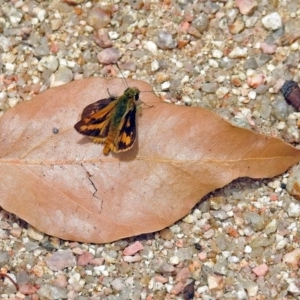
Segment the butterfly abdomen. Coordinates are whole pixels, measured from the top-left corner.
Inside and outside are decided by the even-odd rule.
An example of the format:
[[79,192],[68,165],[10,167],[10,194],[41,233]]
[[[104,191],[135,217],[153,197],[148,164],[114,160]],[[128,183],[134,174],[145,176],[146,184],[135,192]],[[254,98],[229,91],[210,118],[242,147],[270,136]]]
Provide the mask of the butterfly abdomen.
[[103,153],[104,155],[108,155],[111,151],[115,152],[119,149],[114,149],[115,146],[113,145],[115,144],[114,141],[116,134],[115,132],[117,131],[116,129],[112,128],[111,127],[107,137],[105,141],[105,144],[103,149]]

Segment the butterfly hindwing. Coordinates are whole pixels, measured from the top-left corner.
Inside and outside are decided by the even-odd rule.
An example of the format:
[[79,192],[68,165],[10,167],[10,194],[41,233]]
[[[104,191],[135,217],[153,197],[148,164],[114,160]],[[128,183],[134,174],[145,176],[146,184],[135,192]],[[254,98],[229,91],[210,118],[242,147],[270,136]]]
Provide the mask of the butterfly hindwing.
[[120,125],[120,130],[116,142],[118,146],[118,151],[124,151],[130,149],[133,145],[136,138],[136,107],[133,103],[133,105],[125,116]]

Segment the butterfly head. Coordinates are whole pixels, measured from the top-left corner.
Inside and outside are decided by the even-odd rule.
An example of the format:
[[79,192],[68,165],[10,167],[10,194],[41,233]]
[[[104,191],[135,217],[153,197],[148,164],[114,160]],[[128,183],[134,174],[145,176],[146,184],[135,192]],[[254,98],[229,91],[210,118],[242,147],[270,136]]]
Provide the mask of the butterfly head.
[[126,89],[124,93],[124,95],[128,97],[128,98],[132,98],[136,101],[140,100],[139,99],[139,95],[140,91],[138,88],[134,87],[130,87]]

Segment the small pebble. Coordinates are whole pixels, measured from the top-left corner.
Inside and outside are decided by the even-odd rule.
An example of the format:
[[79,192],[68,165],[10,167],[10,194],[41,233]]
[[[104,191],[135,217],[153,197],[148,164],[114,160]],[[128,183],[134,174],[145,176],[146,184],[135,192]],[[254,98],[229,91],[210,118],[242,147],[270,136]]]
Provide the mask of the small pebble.
[[50,85],[50,87],[54,87],[62,85],[72,81],[73,77],[73,73],[68,67],[64,66],[60,66],[56,72],[54,74],[53,80]]
[[167,241],[169,241],[174,237],[174,233],[168,228],[164,228],[166,229],[161,230],[160,233],[161,238]]
[[112,281],[110,283],[115,290],[120,291],[125,288],[125,285],[123,281],[121,280],[123,279],[118,278],[116,279],[115,279]]
[[98,7],[95,7],[90,10],[89,11],[87,18],[87,23],[96,30],[98,30],[105,27],[109,24],[111,20],[111,16],[109,12],[102,9]]
[[30,237],[35,240],[40,241],[44,238],[44,234],[33,227],[31,226],[30,225],[27,232],[29,236]]
[[143,245],[138,241],[136,241],[136,242],[125,248],[123,252],[123,255],[127,256],[132,255],[133,255],[138,252],[144,249]]
[[176,48],[177,44],[170,33],[166,31],[159,31],[158,34],[157,39],[157,43],[156,41],[157,46],[161,49],[168,50]]
[[253,13],[256,9],[258,4],[256,0],[236,0],[236,5],[238,8],[241,14],[245,15],[249,15]]
[[151,52],[153,55],[157,55],[158,51],[157,45],[152,41],[148,41],[144,44],[144,48]]
[[208,286],[210,290],[215,290],[213,289],[219,290],[223,289],[224,285],[224,280],[223,276],[213,275],[209,275],[207,278]]
[[285,263],[293,267],[297,267],[299,265],[300,257],[300,249],[298,248],[294,250],[285,254],[283,257],[283,263]]
[[244,48],[239,47],[235,47],[229,54],[229,57],[232,58],[245,58],[247,56],[248,52],[248,48],[244,47]]
[[67,297],[67,289],[59,287],[48,285],[50,284],[42,284],[37,291],[37,295],[38,295],[40,299],[66,299]]
[[288,208],[287,212],[290,217],[299,217],[300,215],[300,205],[299,203],[291,202]]
[[252,269],[253,272],[258,276],[265,276],[267,273],[269,269],[267,265],[266,264],[262,264]]
[[281,16],[276,12],[272,12],[274,13],[269,14],[262,18],[262,22],[265,28],[273,31],[278,29],[282,27],[282,21]]
[[50,269],[54,271],[58,271],[63,269],[67,267],[72,267],[76,266],[76,262],[75,258],[73,254],[70,250],[61,250],[63,251],[58,251],[54,253],[48,258],[46,260],[47,265]]
[[164,91],[169,89],[171,85],[169,81],[165,81],[167,82],[163,82],[161,85],[161,89]]
[[100,63],[107,64],[112,64],[117,63],[117,62],[121,56],[121,54],[119,50],[114,48],[108,48],[103,50],[99,53],[98,53],[97,57]]
[[170,259],[170,263],[173,265],[177,265],[180,261],[180,258],[177,256],[172,256]]

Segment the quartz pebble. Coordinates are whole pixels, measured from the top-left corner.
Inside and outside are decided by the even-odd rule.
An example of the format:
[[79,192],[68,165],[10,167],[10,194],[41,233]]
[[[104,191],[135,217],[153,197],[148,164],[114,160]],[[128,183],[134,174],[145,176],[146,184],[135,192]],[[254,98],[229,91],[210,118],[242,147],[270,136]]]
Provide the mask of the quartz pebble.
[[211,290],[215,289],[219,290],[223,288],[224,286],[224,280],[223,276],[213,275],[209,275],[207,279],[209,289]]
[[159,31],[158,34],[157,39],[157,43],[156,41],[157,46],[161,49],[168,50],[168,49],[172,49],[176,48],[177,44],[170,33],[166,31]]
[[238,8],[239,9],[241,14],[248,15],[252,14],[257,7],[258,4],[256,0],[236,0],[236,4]]
[[40,241],[43,239],[44,235],[44,234],[33,227],[31,226],[29,226],[28,231],[28,236],[35,240]]
[[244,47],[244,48],[239,47],[235,47],[229,54],[229,57],[232,58],[245,58],[247,56],[248,52],[248,48]]
[[48,258],[46,260],[47,265],[50,269],[54,271],[58,271],[63,269],[67,267],[75,266],[76,264],[75,258],[70,250],[64,250],[62,251],[58,251],[54,253]]
[[67,297],[67,290],[63,288],[52,286],[48,284],[42,284],[39,289],[38,288],[37,294],[40,298],[41,299],[66,299]]
[[269,14],[262,18],[262,22],[265,28],[271,30],[276,30],[282,27],[282,21],[281,16],[276,12],[272,12],[274,13]]
[[150,51],[153,55],[157,55],[158,51],[157,45],[152,41],[148,41],[144,44],[144,48]]
[[170,259],[170,263],[173,265],[177,265],[180,261],[180,258],[177,256],[172,256]]
[[100,63],[106,64],[110,64],[115,63],[118,61],[121,56],[121,54],[119,50],[114,48],[108,48],[103,50],[99,53],[98,53],[97,57]]
[[73,73],[72,72],[68,67],[64,66],[60,66],[56,72],[55,71],[53,79],[50,85],[50,87],[54,87],[62,85],[72,81],[73,77]]

